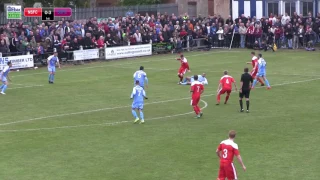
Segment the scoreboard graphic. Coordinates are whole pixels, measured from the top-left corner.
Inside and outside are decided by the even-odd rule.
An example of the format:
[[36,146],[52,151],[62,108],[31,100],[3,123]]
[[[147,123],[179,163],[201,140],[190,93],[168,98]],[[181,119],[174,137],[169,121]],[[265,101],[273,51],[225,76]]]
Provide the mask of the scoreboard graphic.
[[72,9],[70,8],[24,8],[24,16],[27,17],[42,17],[40,18],[44,21],[54,21],[55,19],[55,17],[70,17],[72,14]]

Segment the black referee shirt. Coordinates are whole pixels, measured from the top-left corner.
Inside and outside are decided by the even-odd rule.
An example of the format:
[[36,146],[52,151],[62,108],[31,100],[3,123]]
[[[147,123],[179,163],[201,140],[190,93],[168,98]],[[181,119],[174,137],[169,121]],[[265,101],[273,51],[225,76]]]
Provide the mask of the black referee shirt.
[[252,76],[248,73],[243,73],[245,74],[242,74],[241,78],[241,82],[243,82],[242,89],[243,90],[250,90],[251,86],[250,88],[250,83],[254,82],[253,81],[253,80]]

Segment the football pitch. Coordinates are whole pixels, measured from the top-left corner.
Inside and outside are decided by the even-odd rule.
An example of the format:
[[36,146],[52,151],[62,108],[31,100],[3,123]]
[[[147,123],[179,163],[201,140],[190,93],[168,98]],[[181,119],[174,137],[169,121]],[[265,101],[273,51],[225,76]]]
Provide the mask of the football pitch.
[[[240,180],[319,180],[320,174],[319,154],[320,104],[320,77],[319,52],[292,51],[262,52],[267,64],[267,77],[273,89],[257,88],[251,92],[250,113],[239,113],[238,92],[233,92],[227,105],[216,106],[216,89],[224,70],[228,70],[230,75],[234,77],[238,84],[244,67],[252,67],[245,63],[251,61],[250,50],[215,50],[207,52],[195,52],[185,53],[192,71],[188,76],[205,72],[209,83],[206,87],[200,105],[204,113],[202,119],[194,119],[194,114],[190,105],[190,87],[177,85],[178,80],[177,73],[180,63],[175,60],[177,54],[161,55],[106,62],[98,62],[76,66],[64,66],[56,72],[55,85],[48,84],[48,75],[45,68],[10,73],[12,81],[5,96],[0,96],[0,170],[0,180],[211,180],[217,178],[219,160],[215,153],[218,144],[227,137],[228,130],[237,130],[236,144],[237,142],[248,172],[243,172],[239,163],[235,162]],[[149,98],[145,103],[145,125],[133,124],[130,95],[133,87],[133,74],[140,65],[144,65],[149,81],[149,87],[146,91]]]

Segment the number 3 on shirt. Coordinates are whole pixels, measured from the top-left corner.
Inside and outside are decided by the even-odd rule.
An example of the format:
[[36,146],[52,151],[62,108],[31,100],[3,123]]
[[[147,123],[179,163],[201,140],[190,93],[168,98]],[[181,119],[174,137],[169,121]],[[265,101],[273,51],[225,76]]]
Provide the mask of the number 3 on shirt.
[[224,159],[227,158],[228,154],[228,150],[227,149],[223,149],[223,155],[222,156]]

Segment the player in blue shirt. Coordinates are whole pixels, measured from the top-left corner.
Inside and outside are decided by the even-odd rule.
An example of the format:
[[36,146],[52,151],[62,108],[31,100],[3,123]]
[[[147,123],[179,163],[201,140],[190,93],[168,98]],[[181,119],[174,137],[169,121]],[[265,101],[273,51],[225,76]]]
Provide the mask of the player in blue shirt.
[[59,53],[55,52],[54,53],[54,54],[48,57],[47,60],[49,75],[49,84],[53,84],[54,80],[54,78],[56,70],[56,64],[58,64],[59,68],[61,68],[60,65],[59,60],[57,54]]
[[[208,85],[208,82],[206,78],[206,74],[204,72],[202,75],[198,75],[198,81],[204,85]],[[186,77],[182,83],[179,84],[183,85],[191,85],[192,82],[194,82],[194,76],[190,76],[192,77]]]
[[144,90],[145,88],[145,82],[146,84],[146,89],[148,86],[148,80],[147,75],[144,71],[144,67],[142,66],[140,66],[140,70],[136,71],[133,75],[134,83],[137,81],[139,81],[140,85]]
[[266,85],[267,85],[267,89],[271,89],[270,85],[266,77],[266,64],[267,64],[265,60],[262,58],[262,54],[259,54],[258,57],[259,57],[258,64],[258,70],[257,75],[254,81],[253,80],[252,88],[253,90],[257,82],[259,77],[262,77],[263,78]]
[[0,88],[2,91],[0,93],[4,95],[5,95],[5,92],[8,86],[8,80],[11,81],[9,77],[10,68],[12,67],[12,62],[11,64],[10,60],[1,72],[0,75],[0,79],[2,82],[2,86],[1,84]]
[[[132,108],[132,115],[133,115],[135,119],[134,123],[138,123],[140,121],[140,124],[143,124],[144,122],[143,105],[144,107],[144,99],[149,99],[146,96],[146,92],[144,90],[140,85],[138,79],[135,84],[136,84],[132,91],[131,96],[130,98],[133,99]],[[139,118],[137,115],[136,110],[139,110],[140,114],[140,120]]]

